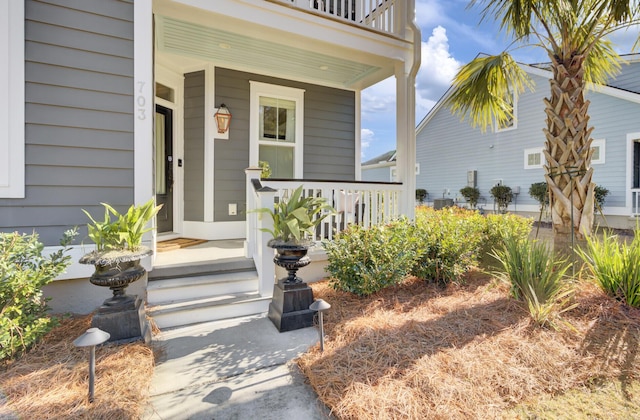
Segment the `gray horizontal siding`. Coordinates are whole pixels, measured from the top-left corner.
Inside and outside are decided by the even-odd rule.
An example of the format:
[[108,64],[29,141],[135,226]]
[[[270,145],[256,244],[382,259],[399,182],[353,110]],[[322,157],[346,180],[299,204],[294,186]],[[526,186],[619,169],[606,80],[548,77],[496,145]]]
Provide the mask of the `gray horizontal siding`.
[[[353,92],[241,72],[216,67],[215,82],[216,104],[224,103],[228,104],[233,115],[229,140],[215,140],[215,150],[214,177],[215,181],[214,216],[216,221],[244,220],[246,207],[245,196],[245,177],[244,170],[249,164],[249,141],[250,81],[254,81],[290,87],[304,89],[304,177],[310,179],[355,180],[355,96]],[[228,216],[228,206],[231,202],[238,204],[238,216]]]
[[[518,127],[509,131],[483,133],[478,129],[474,129],[466,122],[460,122],[458,116],[453,116],[447,108],[440,108],[426,126],[417,133],[417,161],[422,167],[415,187],[428,189],[430,199],[442,197],[445,189],[451,190],[448,198],[463,200],[459,191],[467,182],[467,171],[476,169],[478,187],[487,204],[487,208],[492,209],[494,205],[488,190],[501,178],[505,184],[513,188],[519,186],[521,190],[516,204],[538,204],[527,192],[533,182],[544,182],[544,169],[524,169],[524,149],[544,147],[545,138],[542,130],[546,124],[542,99],[548,95],[548,81],[535,76],[536,90],[522,95],[518,103]],[[606,200],[606,206],[625,206],[626,161],[627,133],[640,131],[640,105],[598,93],[591,92],[587,95],[591,102],[590,110],[590,123],[594,126],[593,139],[606,139],[606,164],[594,164],[594,182],[611,190],[610,196]]]
[[184,75],[184,208],[185,220],[192,221],[204,221],[204,151],[205,141],[204,136],[205,88],[205,82],[204,71],[192,72]]
[[41,1],[27,0],[25,4],[25,123],[26,197],[22,199],[0,199],[0,231],[38,232],[45,245],[56,245],[64,229],[77,225],[85,225],[87,220],[81,209],[85,208],[97,215],[103,213],[99,202],[108,202],[120,209],[126,209],[133,200],[133,2],[113,0],[61,0]]

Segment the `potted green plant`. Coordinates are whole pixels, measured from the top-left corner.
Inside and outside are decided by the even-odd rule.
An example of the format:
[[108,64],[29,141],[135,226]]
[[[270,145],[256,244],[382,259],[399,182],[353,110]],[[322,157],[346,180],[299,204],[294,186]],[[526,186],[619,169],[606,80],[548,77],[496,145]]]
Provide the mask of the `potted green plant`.
[[95,271],[90,278],[90,282],[95,285],[109,287],[113,292],[113,297],[104,302],[104,306],[113,306],[124,305],[131,302],[134,298],[125,294],[126,286],[144,276],[145,270],[140,264],[140,259],[152,254],[152,250],[142,245],[142,239],[144,234],[154,228],[146,226],[159,211],[162,206],[156,206],[152,199],[142,205],[130,207],[127,212],[122,214],[110,205],[106,203],[101,203],[104,208],[104,218],[101,222],[93,218],[90,213],[83,209],[90,221],[87,226],[89,239],[95,244],[96,249],[84,255],[79,262],[83,264],[91,264],[95,265]]
[[478,188],[474,187],[467,186],[460,189],[461,196],[463,196],[471,208],[476,208],[477,203],[480,196],[480,192]]
[[308,248],[314,242],[308,238],[315,234],[316,227],[328,216],[336,211],[326,201],[323,197],[303,196],[303,185],[293,191],[288,199],[285,198],[274,204],[274,209],[262,208],[255,210],[258,212],[268,214],[273,222],[273,229],[260,229],[269,233],[273,236],[267,245],[275,249]]
[[308,265],[310,260],[307,254],[309,248],[315,242],[311,239],[315,235],[316,227],[329,215],[336,211],[321,197],[303,195],[304,190],[302,185],[293,191],[290,196],[274,204],[274,208],[261,208],[254,211],[269,215],[273,222],[273,229],[262,228],[262,232],[269,232],[272,237],[266,245],[276,250],[276,255],[273,260],[275,264],[287,270],[288,276],[280,280],[274,285],[273,298],[269,306],[268,316],[280,332],[288,331],[312,326],[314,313],[309,307],[313,302],[313,290],[296,275],[298,269]]

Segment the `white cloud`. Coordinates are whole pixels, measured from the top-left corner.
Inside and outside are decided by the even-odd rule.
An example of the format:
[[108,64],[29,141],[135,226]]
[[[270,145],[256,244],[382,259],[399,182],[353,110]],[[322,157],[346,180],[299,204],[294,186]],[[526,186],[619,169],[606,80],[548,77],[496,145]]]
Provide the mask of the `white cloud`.
[[437,26],[433,31],[427,42],[422,42],[422,54],[421,67],[417,77],[416,84],[417,94],[422,100],[436,101],[441,97],[450,85],[461,63],[452,56],[449,50],[448,40],[445,27]]
[[361,98],[361,104],[364,120],[374,120],[378,118],[375,114],[380,113],[386,113],[390,111],[395,112],[395,77],[390,77],[363,91]]
[[366,128],[362,128],[361,131],[361,157],[365,157],[365,150],[368,148],[375,137],[375,133],[371,130]]

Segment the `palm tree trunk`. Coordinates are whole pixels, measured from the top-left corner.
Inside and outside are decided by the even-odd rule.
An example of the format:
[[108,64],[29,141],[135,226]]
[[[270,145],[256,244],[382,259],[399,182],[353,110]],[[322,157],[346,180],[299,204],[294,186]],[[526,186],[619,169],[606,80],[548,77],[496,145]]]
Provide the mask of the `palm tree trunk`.
[[557,251],[569,254],[572,230],[576,241],[582,241],[592,230],[594,219],[594,192],[595,184],[591,183],[593,171],[590,164],[592,155],[591,144],[591,133],[594,128],[588,126],[589,118],[588,113],[589,101],[584,99],[584,56],[575,55],[567,59],[552,56],[553,78],[550,82],[551,98],[545,100],[547,120],[547,127],[544,131],[546,137],[544,154],[546,158],[545,176],[550,192],[550,205],[554,236],[554,246]]

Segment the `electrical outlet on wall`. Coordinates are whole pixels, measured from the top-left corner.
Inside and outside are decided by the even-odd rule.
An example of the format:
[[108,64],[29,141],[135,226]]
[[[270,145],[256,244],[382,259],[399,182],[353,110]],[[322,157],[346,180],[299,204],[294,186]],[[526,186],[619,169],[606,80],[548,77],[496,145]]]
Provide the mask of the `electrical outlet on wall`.
[[234,216],[237,215],[237,203],[229,203],[228,208],[228,213],[230,216]]

